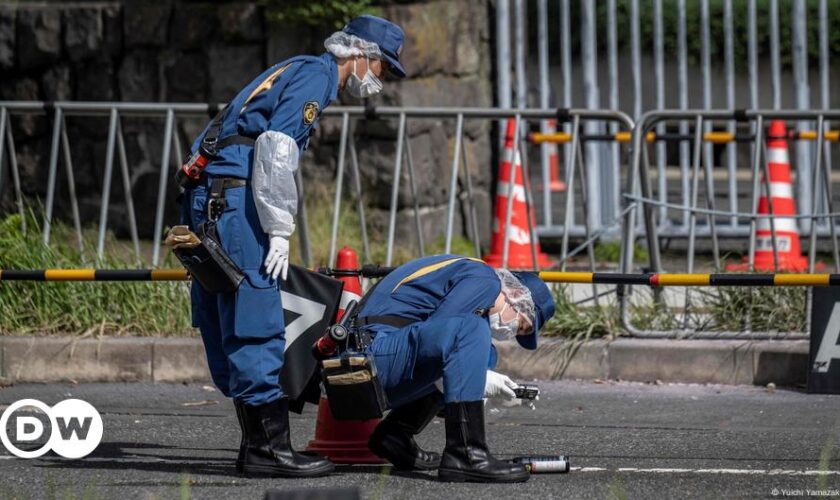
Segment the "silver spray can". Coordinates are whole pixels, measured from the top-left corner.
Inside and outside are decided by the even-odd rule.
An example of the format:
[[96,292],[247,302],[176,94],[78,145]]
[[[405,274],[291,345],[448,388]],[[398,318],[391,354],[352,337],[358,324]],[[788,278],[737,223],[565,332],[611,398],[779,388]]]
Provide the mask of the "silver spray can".
[[540,473],[568,473],[570,469],[570,461],[568,457],[561,455],[556,456],[527,456],[514,458],[513,462],[525,465],[529,472],[533,474]]

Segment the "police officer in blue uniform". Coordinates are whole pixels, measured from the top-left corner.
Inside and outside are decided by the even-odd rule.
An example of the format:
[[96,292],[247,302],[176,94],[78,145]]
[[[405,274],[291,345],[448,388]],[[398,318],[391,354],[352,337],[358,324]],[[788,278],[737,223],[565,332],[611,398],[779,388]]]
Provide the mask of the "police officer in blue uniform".
[[203,171],[199,184],[186,191],[183,216],[194,231],[209,218],[214,221],[222,247],[246,275],[235,293],[210,294],[194,281],[191,288],[193,325],[200,328],[213,381],[224,395],[233,398],[243,435],[236,469],[248,476],[316,476],[330,473],[335,466],[324,458],[296,453],[291,447],[288,420],[288,402],[279,379],[283,364],[285,343],[283,314],[278,278],[287,276],[289,239],[293,231],[298,199],[294,180],[299,158],[322,110],[332,103],[341,89],[360,99],[379,93],[386,72],[398,78],[406,75],[399,59],[405,35],[399,26],[375,16],[360,16],[324,41],[327,52],[320,56],[297,56],[272,66],[243,88],[223,111],[196,140],[191,150],[194,155],[211,129],[216,153]]
[[[454,255],[437,255],[416,260],[399,267],[378,283],[362,305],[356,321],[373,337],[369,349],[374,356],[376,368],[392,409],[370,436],[370,449],[401,469],[438,469],[439,478],[446,481],[513,482],[527,481],[529,473],[523,466],[497,460],[490,454],[485,440],[483,398],[502,395],[512,400],[516,385],[507,377],[487,369],[495,366],[495,351],[490,339],[515,340],[525,349],[536,349],[539,329],[554,315],[555,306],[552,294],[544,282],[534,273],[512,273],[503,269],[494,269],[480,260]],[[446,445],[442,455],[420,449],[414,438],[442,408],[445,414]],[[436,388],[436,381],[442,378],[443,394]]]

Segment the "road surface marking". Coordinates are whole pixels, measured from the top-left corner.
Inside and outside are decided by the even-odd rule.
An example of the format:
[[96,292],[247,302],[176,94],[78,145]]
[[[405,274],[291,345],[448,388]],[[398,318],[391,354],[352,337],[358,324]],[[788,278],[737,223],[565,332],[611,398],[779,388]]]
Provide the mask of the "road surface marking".
[[789,476],[836,476],[840,475],[840,471],[830,470],[796,470],[774,469],[741,469],[719,468],[700,469],[680,468],[619,468],[613,469],[601,467],[570,467],[571,472],[601,472],[610,471],[622,473],[687,474],[724,474],[747,475],[765,475],[772,476],[776,475]]

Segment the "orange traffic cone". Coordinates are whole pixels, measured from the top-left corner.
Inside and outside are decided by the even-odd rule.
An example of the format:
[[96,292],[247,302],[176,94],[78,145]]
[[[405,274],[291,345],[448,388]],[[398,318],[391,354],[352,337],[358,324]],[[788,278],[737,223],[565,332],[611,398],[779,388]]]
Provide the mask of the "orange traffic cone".
[[[352,300],[360,301],[362,297],[363,293],[360,281],[358,276],[341,276],[338,279],[344,282],[343,289],[336,317],[336,322],[340,321],[343,316],[347,306]],[[358,269],[358,260],[356,252],[348,246],[344,246],[338,253],[336,260],[336,269]]]
[[[360,421],[341,421],[335,420],[332,414],[326,396],[320,399],[316,423],[315,438],[307,445],[307,450],[316,452],[328,458],[335,463],[344,464],[379,464],[385,462],[370,451],[367,444],[368,439],[380,420],[376,419]],[[344,288],[337,314],[336,321],[340,320],[344,313],[347,305],[352,300],[360,300],[362,295],[361,285],[358,276],[342,276],[337,278],[344,282]],[[336,269],[359,269],[356,251],[346,246],[339,251],[336,260]]]
[[[527,216],[528,211],[526,201],[521,162],[518,149],[514,160],[512,159],[515,121],[508,118],[503,155],[498,178],[493,234],[490,253],[484,257],[485,263],[498,268],[502,266],[505,231],[506,213],[508,202],[508,194],[512,192],[513,199],[509,240],[508,264],[509,268],[518,268],[525,269],[534,267],[531,250],[531,238]],[[536,243],[537,267],[541,268],[550,267],[556,263],[542,252],[538,240]],[[514,170],[514,180],[510,180],[511,161],[515,161]],[[531,218],[531,227],[535,226],[535,219],[532,211]]]
[[[774,213],[773,225],[776,235],[776,247],[778,251],[778,271],[801,272],[808,269],[808,259],[802,256],[798,228],[796,219],[787,216],[796,216],[796,211],[786,137],[786,128],[783,120],[773,120],[770,125],[767,138],[767,156],[770,191]],[[754,268],[759,271],[775,271],[770,218],[762,218],[757,220],[755,261]],[[769,214],[769,205],[766,195],[762,192],[759,201],[758,214]],[[726,270],[748,270],[748,263],[727,266]]]

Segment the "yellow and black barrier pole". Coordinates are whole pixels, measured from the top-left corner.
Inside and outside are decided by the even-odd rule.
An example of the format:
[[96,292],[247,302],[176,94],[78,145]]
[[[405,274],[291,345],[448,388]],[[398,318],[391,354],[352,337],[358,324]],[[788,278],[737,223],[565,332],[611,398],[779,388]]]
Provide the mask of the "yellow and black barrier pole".
[[[797,274],[793,273],[763,274],[730,273],[710,274],[650,273],[638,274],[545,271],[538,273],[541,279],[549,283],[571,283],[629,285],[644,285],[653,287],[680,286],[696,287],[703,286],[750,286],[755,287],[808,286],[840,286],[840,274]],[[183,269],[147,269],[125,270],[75,269],[48,269],[44,270],[0,270],[0,281],[189,281],[189,274]],[[393,268],[374,266],[366,266],[361,269],[339,269],[321,268],[318,272],[331,275],[344,275],[351,273],[368,277],[381,277],[389,273]]]
[[185,281],[189,279],[188,274],[185,269],[148,269],[126,270],[78,269],[46,269],[44,270],[0,270],[0,281],[128,281]]
[[[726,144],[734,142],[752,142],[755,138],[754,134],[740,134],[724,131],[709,131],[702,134],[702,141],[714,144]],[[536,132],[529,134],[529,141],[534,144],[563,144],[572,142],[572,134],[564,132],[545,133]],[[612,134],[580,134],[581,141],[599,141],[625,143],[630,143],[632,139],[632,131],[620,131]],[[654,132],[648,132],[645,137],[646,143],[653,143],[657,141],[663,141],[668,142],[693,140],[694,136],[690,134],[681,134],[667,133],[658,135]],[[779,137],[790,140],[815,141],[818,137],[817,132],[812,130],[800,131],[791,130],[787,135]],[[840,130],[827,130],[824,134],[824,140],[828,142],[840,142]]]
[[661,273],[633,274],[576,272],[559,272],[545,271],[539,273],[541,279],[547,282],[558,283],[583,283],[629,285],[647,285],[652,287],[679,286],[697,287],[702,286],[743,286],[762,287],[785,286],[840,286],[840,274],[741,274],[737,273],[717,274],[695,274]]

